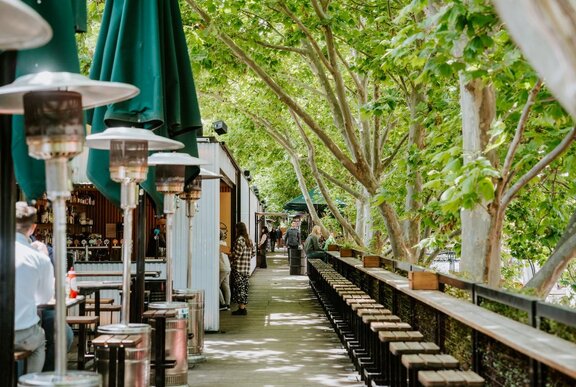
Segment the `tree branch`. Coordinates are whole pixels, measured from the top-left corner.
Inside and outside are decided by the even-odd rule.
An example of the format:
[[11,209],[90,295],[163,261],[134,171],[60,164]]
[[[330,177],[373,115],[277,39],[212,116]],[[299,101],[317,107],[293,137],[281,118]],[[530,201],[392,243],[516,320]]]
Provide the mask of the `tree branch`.
[[531,109],[535,102],[537,94],[538,94],[543,84],[541,79],[539,79],[530,92],[517,125],[514,138],[509,147],[502,170],[502,190],[510,181],[510,176],[508,176],[512,165],[513,160],[522,138]]
[[[328,52],[328,56],[331,66],[331,70],[335,83],[335,87],[344,120],[344,126],[351,143],[351,151],[355,158],[360,170],[366,171],[368,175],[367,178],[375,183],[374,178],[363,151],[355,135],[352,114],[346,96],[345,86],[342,73],[338,70],[336,49],[332,30],[328,24],[324,24],[322,27],[326,42],[326,47]],[[318,16],[321,17],[320,13]]]
[[[334,203],[328,191],[318,170],[315,159],[315,151],[313,146],[302,127],[295,113],[291,111],[292,118],[295,122],[298,129],[299,130],[308,150],[308,160],[312,173],[325,200],[328,207],[334,216],[346,231],[354,238],[355,242],[361,246],[363,246],[362,240],[355,231],[348,221],[348,220],[343,217],[337,207]],[[328,234],[328,230],[324,229],[322,233]],[[307,196],[307,192],[303,194]]]
[[383,161],[382,166],[382,171],[390,165],[394,159],[398,154],[401,148],[408,138],[409,137],[409,133],[405,133],[405,134],[396,145],[396,146],[392,153]]
[[307,57],[309,60],[309,65],[318,78],[326,94],[326,98],[333,114],[334,123],[342,135],[346,143],[349,150],[351,151],[351,143],[345,128],[343,116],[340,105],[328,78],[320,62],[314,52],[309,42],[305,40],[303,43],[307,48]]
[[358,192],[353,189],[353,188],[339,180],[335,178],[326,172],[322,170],[320,170],[320,174],[329,181],[335,185],[339,187],[348,193],[355,198],[359,200],[364,200],[364,197]]
[[529,171],[518,180],[506,193],[502,198],[501,203],[501,209],[505,209],[513,198],[517,195],[518,191],[528,183],[533,178],[556,159],[565,152],[576,139],[576,127],[573,127],[560,143],[556,147],[556,148],[549,153],[542,159]]
[[312,35],[309,29],[303,24],[301,20],[288,9],[285,4],[280,4],[281,11],[285,14],[297,24],[300,29],[305,35],[324,65],[332,72],[331,65],[328,60],[323,53],[317,42]]
[[305,55],[305,51],[301,49],[294,47],[285,46],[279,45],[275,45],[267,43],[260,41],[253,41],[257,44],[264,47],[276,50],[281,51],[293,52],[301,55]]

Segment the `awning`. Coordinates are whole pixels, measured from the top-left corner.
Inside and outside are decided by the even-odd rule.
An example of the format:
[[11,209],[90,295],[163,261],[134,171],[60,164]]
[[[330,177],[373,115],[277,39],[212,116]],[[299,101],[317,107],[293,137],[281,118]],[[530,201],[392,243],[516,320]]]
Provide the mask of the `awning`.
[[[169,0],[107,0],[105,7],[101,28],[90,73],[92,79],[126,82],[139,87],[141,92],[138,96],[130,100],[94,110],[89,117],[93,133],[99,133],[112,126],[131,126],[153,130],[157,134],[183,142],[186,147],[180,151],[198,157],[196,134],[202,125],[178,2]],[[120,201],[120,186],[109,179],[109,152],[90,149],[88,164],[88,177],[107,198],[118,205]],[[162,197],[155,189],[154,168],[150,168],[148,178],[142,185],[155,201],[157,209],[162,209]],[[197,169],[189,170],[186,175],[191,178],[197,173]]]
[[[285,204],[284,207],[285,210],[294,211],[301,211],[308,212],[308,208],[305,200],[304,195],[299,195]],[[313,204],[317,211],[324,211],[327,206],[326,202],[320,191],[318,187],[316,187],[308,192]],[[340,200],[336,199],[335,202],[339,207],[344,207],[345,203]]]

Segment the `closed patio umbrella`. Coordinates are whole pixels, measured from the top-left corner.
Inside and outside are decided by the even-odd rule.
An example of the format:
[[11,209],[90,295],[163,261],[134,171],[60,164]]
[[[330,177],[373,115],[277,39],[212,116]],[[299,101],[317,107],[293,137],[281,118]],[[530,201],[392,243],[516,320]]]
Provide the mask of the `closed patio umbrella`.
[[[131,126],[153,130],[155,134],[165,136],[184,143],[185,147],[183,151],[193,156],[198,156],[196,138],[196,131],[201,128],[201,120],[178,2],[170,0],[107,0],[105,7],[101,28],[90,73],[91,79],[126,82],[139,87],[141,91],[140,95],[131,100],[96,109],[89,117],[92,127],[92,133],[99,133],[109,126]],[[108,151],[90,150],[88,165],[88,177],[107,198],[118,205],[120,197],[119,184],[112,182],[109,177],[108,166]],[[157,209],[162,210],[162,197],[155,189],[153,168],[150,169],[147,181],[141,184],[154,200]]]
[[[27,74],[45,71],[62,71],[74,73],[79,73],[80,69],[75,38],[75,31],[76,19],[72,5],[72,0],[59,2],[47,1],[25,0],[24,2],[37,12],[53,27],[53,37],[48,44],[38,48],[17,52],[16,77]],[[18,184],[29,200],[40,198],[46,190],[44,161],[34,159],[28,155],[28,148],[26,142],[24,127],[24,118],[21,114],[13,117],[12,142],[12,151],[14,162],[14,171]]]

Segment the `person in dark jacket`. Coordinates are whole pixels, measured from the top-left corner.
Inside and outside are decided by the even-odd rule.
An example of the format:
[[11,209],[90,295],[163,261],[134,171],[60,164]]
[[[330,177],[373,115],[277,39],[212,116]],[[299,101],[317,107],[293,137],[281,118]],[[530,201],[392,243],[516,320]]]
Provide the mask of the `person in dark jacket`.
[[270,245],[270,251],[273,252],[275,251],[275,247],[278,237],[277,230],[274,226],[270,232],[269,231]]
[[321,236],[321,227],[317,225],[313,227],[311,232],[307,238],[304,244],[304,249],[306,253],[307,258],[320,258],[326,261],[326,253],[322,249],[320,245],[319,239]]

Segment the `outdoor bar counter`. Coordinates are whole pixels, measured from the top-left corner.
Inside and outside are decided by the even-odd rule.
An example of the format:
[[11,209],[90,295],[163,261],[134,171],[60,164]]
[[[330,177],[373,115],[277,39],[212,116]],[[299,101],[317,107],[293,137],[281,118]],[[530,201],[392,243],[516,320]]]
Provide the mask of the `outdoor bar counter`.
[[[385,306],[389,305],[394,314],[401,313],[405,303],[409,303],[413,320],[415,316],[414,307],[418,304],[432,309],[436,315],[432,320],[426,318],[425,325],[441,322],[435,331],[440,333],[440,337],[444,337],[445,332],[439,332],[450,318],[470,328],[474,338],[476,333],[489,340],[509,348],[535,361],[534,366],[540,364],[548,369],[543,375],[552,372],[559,372],[576,381],[576,344],[525,324],[500,315],[468,301],[454,297],[437,290],[410,290],[409,279],[380,267],[372,268],[363,267],[362,261],[357,258],[341,257],[339,251],[329,251],[331,263],[338,272],[377,299]],[[407,322],[416,328],[424,322],[417,320]],[[486,367],[479,358],[471,362],[478,362],[475,367]],[[537,373],[545,372],[540,369]]]

